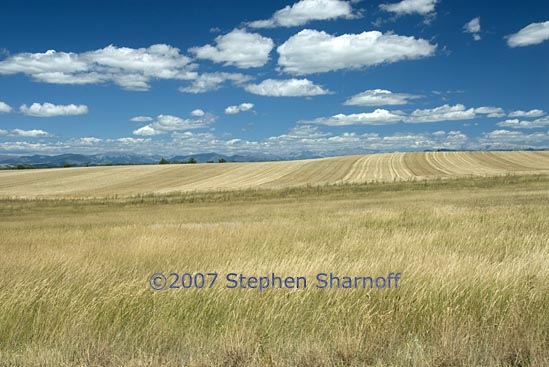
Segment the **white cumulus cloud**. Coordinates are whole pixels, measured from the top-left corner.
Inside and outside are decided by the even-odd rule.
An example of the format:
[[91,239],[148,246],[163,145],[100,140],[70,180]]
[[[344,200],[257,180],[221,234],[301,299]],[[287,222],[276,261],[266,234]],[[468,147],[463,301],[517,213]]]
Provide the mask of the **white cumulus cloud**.
[[150,142],[152,140],[145,138],[141,138],[123,137],[125,138],[121,138],[115,139],[115,141],[123,144],[126,145],[143,144],[142,143]]
[[77,140],[78,143],[83,145],[90,146],[100,143],[104,140],[99,138],[93,137],[82,137]]
[[166,133],[162,130],[158,130],[149,125],[147,125],[133,131],[134,136],[135,135],[144,136],[151,136],[158,135]]
[[434,12],[438,0],[404,0],[397,3],[385,4],[381,4],[379,7],[383,10],[394,13],[398,15],[402,15],[417,14],[426,15]]
[[496,107],[490,107],[484,106],[486,107],[479,107],[474,109],[474,112],[477,114],[485,115],[490,118],[498,118],[506,116],[505,112],[502,108]]
[[469,120],[477,117],[481,115],[488,117],[501,117],[505,116],[503,109],[496,107],[487,107],[471,108],[467,109],[464,105],[459,104],[454,106],[446,105],[441,106],[430,109],[416,109],[411,114],[407,114],[399,110],[390,111],[383,109],[377,109],[373,112],[366,113],[346,114],[339,114],[328,117],[323,117],[311,120],[300,121],[300,123],[321,124],[333,126],[356,125],[385,125],[403,122],[408,124],[421,123],[427,123],[447,121]]
[[328,117],[324,117],[306,121],[300,121],[300,123],[311,124],[319,124],[331,126],[361,125],[385,125],[398,123],[403,120],[405,114],[400,111],[390,111],[383,109],[376,109],[375,111],[370,113],[347,114],[339,114]]
[[256,21],[248,23],[248,27],[255,28],[293,27],[303,25],[311,21],[322,20],[330,20],[340,18],[346,18],[348,19],[357,17],[353,12],[351,4],[347,1],[335,0],[302,0],[290,6],[289,5],[280,10],[276,11],[270,19]]
[[424,123],[446,121],[451,121],[468,120],[476,118],[480,115],[491,118],[501,117],[505,116],[504,110],[498,107],[492,107],[486,106],[475,108],[466,108],[463,104],[459,104],[452,106],[445,104],[445,105],[430,109],[417,109],[408,116],[405,121],[407,123]]
[[205,112],[201,109],[196,109],[192,111],[191,110],[191,115],[197,117],[201,117],[205,115]]
[[216,63],[222,63],[226,66],[230,65],[245,69],[264,66],[268,61],[270,52],[274,46],[274,42],[270,38],[264,37],[256,33],[250,33],[243,29],[235,29],[227,34],[219,36],[215,38],[216,46],[208,45],[200,47],[194,47],[188,50],[195,54],[197,58],[210,60]]
[[37,117],[50,117],[59,116],[80,115],[88,113],[88,107],[85,105],[77,105],[73,104],[65,105],[55,105],[51,103],[33,103],[30,107],[24,104],[19,107],[20,112],[26,115]]
[[515,118],[516,117],[520,117],[531,118],[540,117],[546,114],[545,113],[544,111],[539,109],[531,109],[533,110],[525,111],[519,110],[509,113],[509,117]]
[[403,105],[408,104],[410,100],[416,99],[421,97],[417,95],[401,93],[394,93],[390,91],[381,89],[377,89],[373,90],[367,90],[353,96],[344,102],[344,105],[361,106],[373,106],[396,105]]
[[131,118],[130,121],[137,122],[148,122],[153,120],[153,118],[148,116],[138,116]]
[[11,135],[13,136],[24,137],[32,137],[30,138],[39,137],[48,137],[50,134],[45,131],[41,130],[35,130],[37,129],[29,130],[15,129],[11,131]]
[[165,44],[156,44],[146,48],[137,48],[119,47],[111,45],[101,49],[81,53],[65,52],[50,50],[43,53],[22,53],[11,56],[0,62],[0,75],[8,75],[22,73],[31,77],[36,81],[57,84],[93,84],[111,82],[129,90],[146,90],[150,88],[150,81],[156,79],[166,79],[191,80],[196,78],[198,74],[194,71],[196,67],[187,56],[180,54],[179,49]]
[[333,36],[325,32],[308,29],[304,29],[290,38],[283,44],[277,48],[279,55],[278,65],[285,72],[300,75],[347,69],[358,69],[379,64],[396,62],[401,60],[425,58],[434,54],[437,45],[430,44],[427,40],[388,33],[384,34],[378,31],[371,31],[358,34],[344,34],[340,36]]
[[472,34],[475,41],[479,41],[481,39],[480,32],[481,32],[480,17],[476,17],[464,25],[463,30],[464,28],[464,32]]
[[411,115],[407,118],[406,122],[411,123],[421,123],[456,120],[466,120],[476,118],[475,108],[466,109],[465,105],[459,104],[452,106],[446,104],[432,109],[417,109],[411,113]]
[[540,118],[532,121],[525,121],[517,119],[509,119],[498,123],[497,125],[501,127],[511,128],[516,129],[526,129],[545,128],[549,127],[549,117]]
[[235,85],[240,86],[252,79],[250,76],[239,73],[213,72],[215,73],[208,73],[200,74],[190,85],[179,88],[179,91],[185,93],[191,93],[195,94],[204,93],[217,90],[221,88],[223,84],[229,82]]
[[252,109],[255,105],[252,103],[241,103],[240,105],[236,105],[228,106],[225,110],[225,114],[237,114],[244,111],[248,111]]
[[169,132],[187,130],[205,128],[209,127],[215,120],[215,116],[210,114],[204,113],[204,115],[200,116],[193,115],[196,119],[190,119],[182,118],[177,116],[160,114],[156,117],[153,122],[133,131],[133,135],[150,136],[164,134]]
[[523,28],[518,32],[514,34],[507,36],[507,44],[511,47],[520,47],[539,44],[545,41],[549,40],[549,21],[544,21],[546,22],[533,23]]
[[0,102],[0,113],[9,113],[13,110],[12,107],[5,103],[1,101]]
[[331,92],[307,79],[297,79],[293,78],[291,79],[279,80],[267,79],[257,84],[249,84],[245,86],[245,90],[251,93],[264,96],[285,97],[313,96],[329,94]]
[[533,147],[538,148],[546,147],[549,142],[549,133],[545,132],[538,132],[530,134],[526,134],[520,131],[511,131],[502,129],[483,134],[478,140],[480,149],[524,149]]

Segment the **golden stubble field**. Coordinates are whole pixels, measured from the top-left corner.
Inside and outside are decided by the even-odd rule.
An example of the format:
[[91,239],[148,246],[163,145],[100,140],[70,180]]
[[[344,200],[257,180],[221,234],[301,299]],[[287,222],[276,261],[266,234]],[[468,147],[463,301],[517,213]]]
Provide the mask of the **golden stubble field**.
[[[0,366],[392,366],[549,366],[549,176],[530,175],[396,183],[328,186],[146,196],[124,199],[70,200],[36,200],[4,199],[0,201]],[[398,289],[272,289],[261,292],[251,289],[150,290],[148,279],[154,272],[193,272],[243,273],[251,275],[313,276],[320,271],[352,276],[403,273]],[[372,164],[368,158],[358,158],[350,167]]]
[[0,171],[0,197],[95,197],[135,195],[151,193],[233,190],[248,188],[280,188],[309,185],[407,181],[478,176],[495,176],[499,175],[549,173],[549,152],[516,152],[445,152],[376,154],[294,161],[213,164],[90,167],[51,169]]

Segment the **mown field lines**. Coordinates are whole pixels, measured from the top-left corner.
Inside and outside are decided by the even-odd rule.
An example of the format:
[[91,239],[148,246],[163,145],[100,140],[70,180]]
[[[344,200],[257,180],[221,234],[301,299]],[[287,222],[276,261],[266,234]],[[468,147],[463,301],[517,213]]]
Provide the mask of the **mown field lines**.
[[549,152],[447,152],[391,153],[291,161],[213,164],[126,166],[0,171],[0,197],[102,197],[116,195],[124,196],[151,193],[230,190],[252,188],[280,188],[294,186],[351,183],[389,182],[474,176],[492,176],[510,174],[549,173]]

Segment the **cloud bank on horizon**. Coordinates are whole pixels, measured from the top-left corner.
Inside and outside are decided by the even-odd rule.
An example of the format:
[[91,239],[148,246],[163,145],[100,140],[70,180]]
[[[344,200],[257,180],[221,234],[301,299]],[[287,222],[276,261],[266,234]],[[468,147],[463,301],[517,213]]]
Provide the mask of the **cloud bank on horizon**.
[[[291,156],[304,152],[326,155],[384,151],[409,151],[431,149],[549,149],[549,121],[545,111],[549,108],[549,20],[539,18],[539,14],[549,14],[549,4],[527,1],[498,11],[478,5],[471,14],[466,5],[440,0],[384,0],[371,3],[354,0],[294,0],[281,7],[242,0],[219,5],[219,15],[208,16],[209,9],[196,4],[170,4],[166,2],[143,2],[130,17],[122,8],[101,13],[107,28],[101,33],[93,33],[83,25],[96,20],[82,8],[66,5],[65,14],[51,29],[37,32],[40,26],[27,16],[45,11],[37,1],[25,1],[0,15],[0,30],[9,38],[0,54],[0,154],[130,152],[153,154],[188,154],[212,151],[223,153],[265,153]],[[16,22],[29,27],[34,36],[5,31]],[[152,9],[163,16],[156,23],[136,22],[149,18]],[[71,37],[53,37],[65,31],[71,23]],[[131,35],[139,30],[148,34],[141,37]],[[509,14],[515,14],[512,24],[508,20]],[[74,28],[75,19],[83,26]]]

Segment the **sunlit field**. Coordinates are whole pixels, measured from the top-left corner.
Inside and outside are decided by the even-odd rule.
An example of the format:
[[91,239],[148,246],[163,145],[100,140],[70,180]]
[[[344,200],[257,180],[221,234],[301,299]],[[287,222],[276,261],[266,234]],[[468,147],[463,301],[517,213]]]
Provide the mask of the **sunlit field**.
[[[50,197],[46,200],[4,198],[0,202],[0,366],[453,366],[548,366],[549,358],[549,176],[529,174],[411,182],[344,184],[194,193],[146,194],[130,197],[86,199]],[[313,282],[305,289],[227,289],[222,277],[230,272],[262,277],[274,273],[281,276],[303,276],[312,280],[317,273],[332,273],[342,276],[386,276],[390,273],[402,273],[398,288],[316,289]],[[152,290],[148,278],[155,273],[219,273],[219,278],[213,288]],[[0,172],[1,192],[15,196],[26,186],[6,188],[9,174],[32,175],[36,172]],[[342,175],[362,179],[356,168],[371,161],[357,158]],[[95,188],[87,193],[115,193],[106,188]],[[118,167],[95,169],[98,176]],[[44,187],[39,178],[35,183],[38,191]],[[166,170],[188,167],[161,167]],[[44,175],[63,170],[49,170]]]
[[230,190],[240,190],[246,188],[276,188],[351,183],[393,182],[479,176],[498,176],[512,174],[530,174],[549,173],[549,151],[515,151],[511,152],[441,152],[376,154],[293,161],[213,164],[126,166],[86,167],[51,169],[11,170],[0,171],[0,197],[13,197],[44,198],[57,197],[88,198],[136,195],[147,193],[163,193]]

